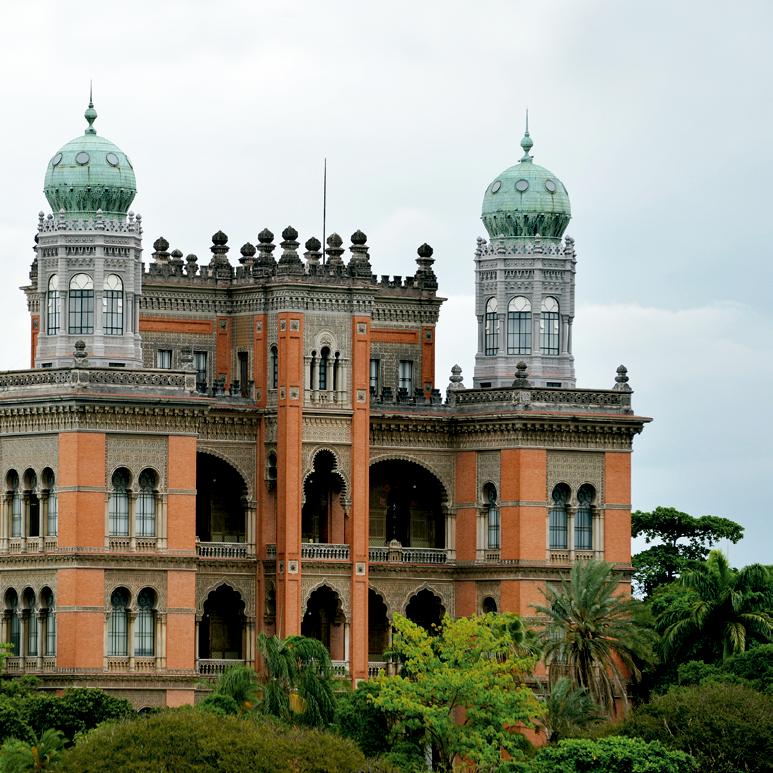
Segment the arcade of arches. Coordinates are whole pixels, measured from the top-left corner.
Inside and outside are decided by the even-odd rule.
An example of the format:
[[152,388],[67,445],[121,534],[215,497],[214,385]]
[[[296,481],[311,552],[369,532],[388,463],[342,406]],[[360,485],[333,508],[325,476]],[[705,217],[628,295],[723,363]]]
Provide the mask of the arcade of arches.
[[206,453],[199,452],[196,456],[196,485],[197,489],[196,504],[196,536],[203,542],[217,542],[240,543],[247,541],[248,534],[247,501],[247,488],[240,474],[225,461]]
[[342,544],[348,543],[349,539],[346,528],[346,520],[341,496],[343,489],[343,479],[336,470],[336,459],[330,451],[322,450],[314,456],[313,470],[306,479],[304,485],[304,504],[302,510],[302,541],[307,542]]

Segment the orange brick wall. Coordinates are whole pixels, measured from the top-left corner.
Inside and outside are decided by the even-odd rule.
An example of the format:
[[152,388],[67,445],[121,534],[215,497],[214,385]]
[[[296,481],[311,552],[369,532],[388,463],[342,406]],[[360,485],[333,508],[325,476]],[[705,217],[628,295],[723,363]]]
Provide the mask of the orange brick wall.
[[57,665],[61,668],[101,669],[103,665],[104,641],[105,609],[104,571],[100,569],[60,569],[57,574]]
[[456,505],[456,560],[467,561],[475,560],[477,547],[477,520],[478,516],[477,503],[477,467],[476,452],[472,451],[458,452],[456,458],[456,473],[454,501]]
[[195,639],[196,572],[190,571],[167,571],[167,606],[171,611],[167,615],[167,669],[191,669],[195,667]]
[[[504,449],[501,453],[500,482],[501,522],[501,559],[544,560],[546,551],[546,508],[544,504],[546,495],[547,453],[544,449]],[[507,501],[514,504],[506,505]]]
[[631,454],[626,452],[607,452],[604,457],[605,473],[605,505],[615,505],[620,506],[606,509],[604,519],[604,547],[606,560],[611,562],[629,564],[631,559],[631,490],[630,486]]
[[196,480],[196,438],[191,436],[169,436],[168,441],[168,478],[167,527],[168,548],[176,550],[195,550],[195,502]]

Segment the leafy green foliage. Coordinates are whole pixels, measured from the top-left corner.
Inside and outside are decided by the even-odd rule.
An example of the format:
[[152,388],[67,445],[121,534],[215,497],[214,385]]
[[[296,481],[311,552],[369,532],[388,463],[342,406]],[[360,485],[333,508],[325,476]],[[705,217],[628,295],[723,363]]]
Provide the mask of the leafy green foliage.
[[316,639],[300,636],[290,636],[283,640],[275,636],[269,637],[262,634],[258,637],[258,647],[265,663],[265,678],[263,684],[263,712],[285,721],[296,721],[311,727],[322,727],[332,722],[335,711],[332,665],[326,647]]
[[610,737],[597,740],[581,739],[562,740],[556,745],[543,748],[524,769],[524,773],[686,773],[697,769],[693,760],[683,752],[670,750],[657,741],[649,743],[636,738]]
[[218,693],[213,693],[197,704],[197,708],[203,711],[207,711],[219,716],[234,716],[240,713],[240,706],[231,696]]
[[626,700],[626,670],[636,678],[640,676],[640,662],[652,659],[652,635],[633,620],[635,603],[630,597],[619,594],[619,577],[610,563],[594,561],[581,561],[574,564],[568,577],[564,577],[558,585],[549,585],[544,592],[546,605],[534,607],[544,618],[541,629],[544,656],[549,668],[552,684],[565,675],[574,687],[587,690],[593,700],[611,715],[614,708],[614,695],[620,695]]
[[340,693],[337,698],[334,728],[342,736],[353,740],[369,758],[385,754],[390,749],[389,738],[390,725],[386,713],[375,704],[374,700],[379,688],[375,683],[362,681],[354,691]]
[[656,739],[672,749],[682,750],[695,758],[701,771],[716,773],[736,773],[768,770],[773,754],[773,702],[769,697],[745,686],[732,684],[707,684],[694,687],[674,687],[663,695],[655,696],[651,702],[637,707],[617,732],[651,741]]
[[[207,697],[216,699],[209,702],[208,707],[219,706],[221,710],[230,705],[227,700],[217,700],[216,698],[230,698],[236,706],[239,713],[247,713],[251,711],[257,706],[259,699],[259,685],[257,675],[252,667],[241,665],[237,665],[229,668],[219,677],[215,685],[213,694]],[[230,710],[225,713],[235,713]]]
[[704,561],[712,545],[723,539],[736,543],[742,538],[744,529],[740,524],[728,519],[711,515],[694,517],[670,507],[658,507],[650,512],[636,511],[632,513],[632,537],[644,536],[647,544],[654,540],[659,543],[633,556],[632,562],[635,568],[634,582],[638,589],[649,597],[658,586],[674,581],[693,562]]
[[587,689],[575,687],[567,677],[561,677],[551,687],[550,692],[545,700],[545,716],[541,723],[544,728],[546,736],[550,743],[556,742],[562,738],[574,736],[580,729],[601,718],[603,714],[598,705],[594,702]]
[[756,564],[737,570],[732,569],[721,552],[712,550],[707,561],[684,573],[678,582],[688,593],[658,615],[655,626],[662,635],[661,648],[665,660],[679,659],[697,645],[704,650],[704,659],[726,658],[745,651],[750,640],[769,642],[773,639],[773,579],[767,567]]
[[678,665],[678,681],[680,685],[701,685],[711,683],[727,683],[742,684],[762,692],[773,693],[773,644],[757,646],[746,652],[737,654],[715,664],[711,664],[700,661],[690,661]]
[[34,733],[24,715],[15,701],[4,698],[0,700],[0,740],[16,739],[23,742],[32,742],[34,739]]
[[393,739],[418,738],[432,746],[440,770],[451,770],[454,759],[460,757],[485,769],[500,764],[500,749],[505,749],[512,757],[523,759],[527,741],[515,730],[524,726],[531,726],[543,712],[532,692],[523,682],[535,665],[536,658],[525,653],[526,632],[520,619],[512,614],[489,614],[455,619],[446,616],[435,636],[406,618],[395,614],[391,656],[402,662],[402,670],[398,676],[382,676],[374,680],[378,688],[371,700],[390,718]]
[[55,766],[60,757],[64,742],[64,737],[60,731],[52,729],[47,729],[36,739],[31,744],[15,739],[6,740],[0,749],[0,772],[5,773],[24,773],[31,771],[46,770]]
[[365,758],[352,741],[316,730],[286,727],[270,722],[256,722],[253,718],[223,717],[214,723],[210,714],[192,709],[175,709],[132,720],[106,724],[80,737],[74,747],[64,753],[60,767],[63,773],[102,773],[106,769],[119,770],[123,773],[194,773],[216,771],[223,773],[287,773],[357,773],[367,768]]

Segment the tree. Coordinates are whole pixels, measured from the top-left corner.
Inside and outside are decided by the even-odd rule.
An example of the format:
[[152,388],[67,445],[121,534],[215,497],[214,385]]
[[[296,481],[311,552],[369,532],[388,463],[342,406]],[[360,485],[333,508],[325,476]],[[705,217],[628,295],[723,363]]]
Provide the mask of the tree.
[[333,720],[335,709],[332,666],[328,651],[322,643],[315,639],[302,636],[290,636],[283,640],[275,636],[267,637],[262,633],[258,638],[258,647],[264,660],[265,674],[263,685],[263,710],[268,714],[289,722],[295,720],[312,727],[320,727],[328,724]]
[[392,738],[397,739],[418,734],[425,744],[431,745],[439,770],[450,771],[457,757],[481,767],[499,765],[501,749],[505,749],[512,757],[523,759],[527,743],[517,729],[532,726],[542,711],[532,691],[523,682],[536,664],[536,657],[525,654],[526,632],[520,619],[513,614],[491,614],[454,619],[446,615],[439,630],[434,635],[399,614],[394,616],[395,631],[390,656],[401,662],[402,668],[398,676],[381,676],[374,680],[378,689],[372,701],[392,719]]
[[26,743],[17,739],[10,739],[5,741],[0,749],[0,772],[5,773],[23,773],[53,768],[60,757],[65,738],[59,730],[47,729],[40,736],[31,743]]
[[648,742],[635,738],[610,737],[597,740],[579,739],[562,740],[557,745],[543,748],[525,768],[525,773],[599,773],[687,773],[697,769],[694,760],[683,752],[671,750],[658,741]]
[[666,694],[654,697],[650,703],[637,706],[621,727],[615,728],[614,732],[651,741],[658,740],[670,748],[683,751],[693,756],[697,762],[700,770],[715,773],[735,773],[770,770],[770,762],[773,758],[773,703],[769,697],[743,685],[714,683],[693,687],[673,687]]
[[684,652],[697,643],[717,659],[746,651],[748,641],[755,637],[762,642],[773,641],[773,579],[769,570],[760,564],[753,564],[738,571],[731,568],[721,551],[711,551],[708,560],[683,574],[678,582],[689,594],[682,602],[666,608],[656,619],[657,630],[662,634],[661,647],[665,659],[678,659]]
[[272,721],[256,721],[252,715],[219,717],[215,722],[208,713],[185,707],[162,711],[154,715],[105,724],[79,737],[74,746],[65,752],[57,769],[65,773],[103,773],[106,769],[126,773],[203,773],[208,770],[223,773],[287,773],[358,773],[366,768],[366,759],[352,741],[318,730],[287,727]]
[[563,676],[553,684],[545,701],[546,714],[541,723],[544,728],[548,742],[553,743],[565,737],[569,737],[595,720],[601,719],[602,713],[599,706],[595,703],[587,689],[575,687],[569,678]]
[[633,580],[638,589],[648,597],[660,585],[674,581],[692,562],[705,560],[712,545],[724,539],[737,543],[743,537],[744,527],[729,519],[710,515],[694,517],[670,507],[657,507],[651,512],[633,511],[631,525],[632,537],[644,536],[647,544],[655,540],[659,543],[634,555],[632,560],[635,570]]
[[546,604],[533,607],[545,618],[540,628],[545,660],[549,668],[551,684],[566,675],[574,687],[587,689],[590,695],[610,716],[614,712],[614,695],[619,694],[627,705],[626,671],[636,679],[640,677],[640,663],[652,658],[652,633],[633,621],[633,608],[636,602],[626,595],[620,595],[620,577],[611,564],[595,561],[580,561],[573,564],[569,577],[563,577],[558,585],[549,584],[544,592]]
[[217,707],[216,713],[231,713],[231,700],[238,713],[247,713],[251,711],[257,706],[259,699],[259,685],[257,675],[253,668],[241,665],[237,665],[229,668],[219,676],[214,688],[213,693],[202,702],[210,707]]

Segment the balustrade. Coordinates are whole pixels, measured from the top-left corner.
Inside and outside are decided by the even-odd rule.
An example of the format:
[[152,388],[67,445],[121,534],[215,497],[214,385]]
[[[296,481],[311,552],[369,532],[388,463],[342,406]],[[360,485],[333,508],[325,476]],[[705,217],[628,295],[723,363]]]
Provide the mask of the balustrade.
[[200,557],[209,558],[229,558],[233,559],[246,558],[248,554],[248,544],[241,542],[197,542],[197,552]]
[[197,670],[199,674],[207,676],[218,676],[222,674],[231,667],[247,665],[247,661],[238,659],[199,659],[197,662]]
[[349,545],[345,544],[315,543],[303,543],[301,550],[301,555],[303,559],[319,560],[342,560],[344,561],[349,559]]

